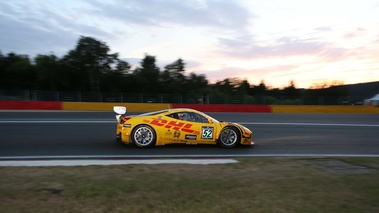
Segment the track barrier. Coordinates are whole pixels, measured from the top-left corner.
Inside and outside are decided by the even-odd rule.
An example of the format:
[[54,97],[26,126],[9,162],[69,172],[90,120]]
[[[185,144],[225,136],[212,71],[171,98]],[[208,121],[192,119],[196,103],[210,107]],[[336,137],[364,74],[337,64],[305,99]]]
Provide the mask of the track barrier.
[[344,106],[308,105],[260,105],[238,104],[171,104],[149,103],[114,103],[106,102],[108,103],[98,102],[66,102],[44,101],[0,101],[0,110],[66,110],[89,111],[112,111],[114,105],[125,106],[129,112],[145,112],[154,111],[172,108],[190,108],[205,112],[232,112],[255,113],[379,113],[379,107],[373,106],[352,106],[348,105]]
[[40,101],[0,101],[0,110],[62,110],[62,102],[58,102]]
[[310,105],[272,105],[272,112],[275,113],[379,113],[379,107],[369,106],[357,106],[353,105],[339,106],[322,106]]
[[189,108],[204,112],[240,112],[261,113],[272,113],[271,106],[267,105],[258,105],[238,104],[172,104],[172,108]]
[[113,106],[125,106],[127,109],[127,111],[134,112],[144,112],[162,110],[171,108],[170,104],[145,103],[110,103],[88,102],[63,102],[63,105],[62,110],[89,110],[106,111],[113,110]]

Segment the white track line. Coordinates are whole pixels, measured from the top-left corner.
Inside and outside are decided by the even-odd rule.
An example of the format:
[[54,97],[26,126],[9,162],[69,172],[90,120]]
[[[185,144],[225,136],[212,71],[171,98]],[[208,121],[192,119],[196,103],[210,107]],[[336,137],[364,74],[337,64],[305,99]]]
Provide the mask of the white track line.
[[8,124],[17,123],[15,124],[24,123],[28,124],[31,123],[45,123],[49,124],[54,123],[112,123],[117,124],[117,121],[113,120],[114,121],[106,120],[0,120],[0,124]]
[[[379,157],[379,154],[359,155],[361,154],[250,154],[246,155],[212,155],[205,156],[207,155],[171,155],[151,156],[147,155],[125,156],[116,155],[114,156],[109,155],[107,156],[16,156],[0,157],[0,166],[18,167],[23,166],[29,167],[34,166],[79,166],[102,165],[115,165],[138,164],[198,164],[202,165],[215,164],[236,163],[240,162],[231,158],[244,157]],[[172,159],[161,159],[163,158],[174,158]]]
[[361,127],[379,127],[379,124],[353,124],[329,123],[287,123],[275,123],[257,122],[240,122],[240,124],[247,125],[289,125],[308,126],[342,126]]

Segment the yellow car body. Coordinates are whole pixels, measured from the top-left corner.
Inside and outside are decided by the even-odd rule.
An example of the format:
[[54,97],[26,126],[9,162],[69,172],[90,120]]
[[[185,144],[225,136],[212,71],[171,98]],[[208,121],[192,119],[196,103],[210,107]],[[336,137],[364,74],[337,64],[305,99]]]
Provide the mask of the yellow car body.
[[245,127],[237,123],[221,122],[201,112],[191,109],[170,109],[146,113],[138,115],[126,115],[126,107],[115,106],[114,111],[116,112],[117,126],[116,136],[118,141],[127,144],[134,144],[141,147],[159,146],[169,144],[219,144],[224,147],[229,148],[239,145],[253,145],[252,138],[252,131]]

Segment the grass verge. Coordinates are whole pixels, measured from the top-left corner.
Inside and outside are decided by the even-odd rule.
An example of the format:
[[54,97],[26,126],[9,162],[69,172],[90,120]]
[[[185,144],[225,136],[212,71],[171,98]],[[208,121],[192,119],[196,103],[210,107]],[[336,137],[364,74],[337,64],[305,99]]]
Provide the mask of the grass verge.
[[370,168],[369,172],[353,173],[342,173],[334,172],[329,168],[325,170],[312,164],[312,158],[240,158],[239,163],[216,165],[197,165],[175,164],[99,166],[55,167],[0,167],[0,212],[179,212],[310,212],[379,212],[379,158],[335,158],[336,161],[341,161],[352,165]]

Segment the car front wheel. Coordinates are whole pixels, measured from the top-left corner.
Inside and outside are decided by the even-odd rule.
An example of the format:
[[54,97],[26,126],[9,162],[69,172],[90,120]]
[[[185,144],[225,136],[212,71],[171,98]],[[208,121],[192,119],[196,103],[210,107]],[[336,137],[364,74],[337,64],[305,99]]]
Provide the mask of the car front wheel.
[[221,132],[218,140],[220,145],[223,147],[227,148],[231,148],[234,147],[239,144],[240,140],[240,134],[237,128],[233,127],[225,127]]
[[156,136],[155,132],[150,126],[144,125],[139,125],[134,129],[132,133],[132,137],[133,143],[140,147],[149,147],[155,145],[156,140]]

